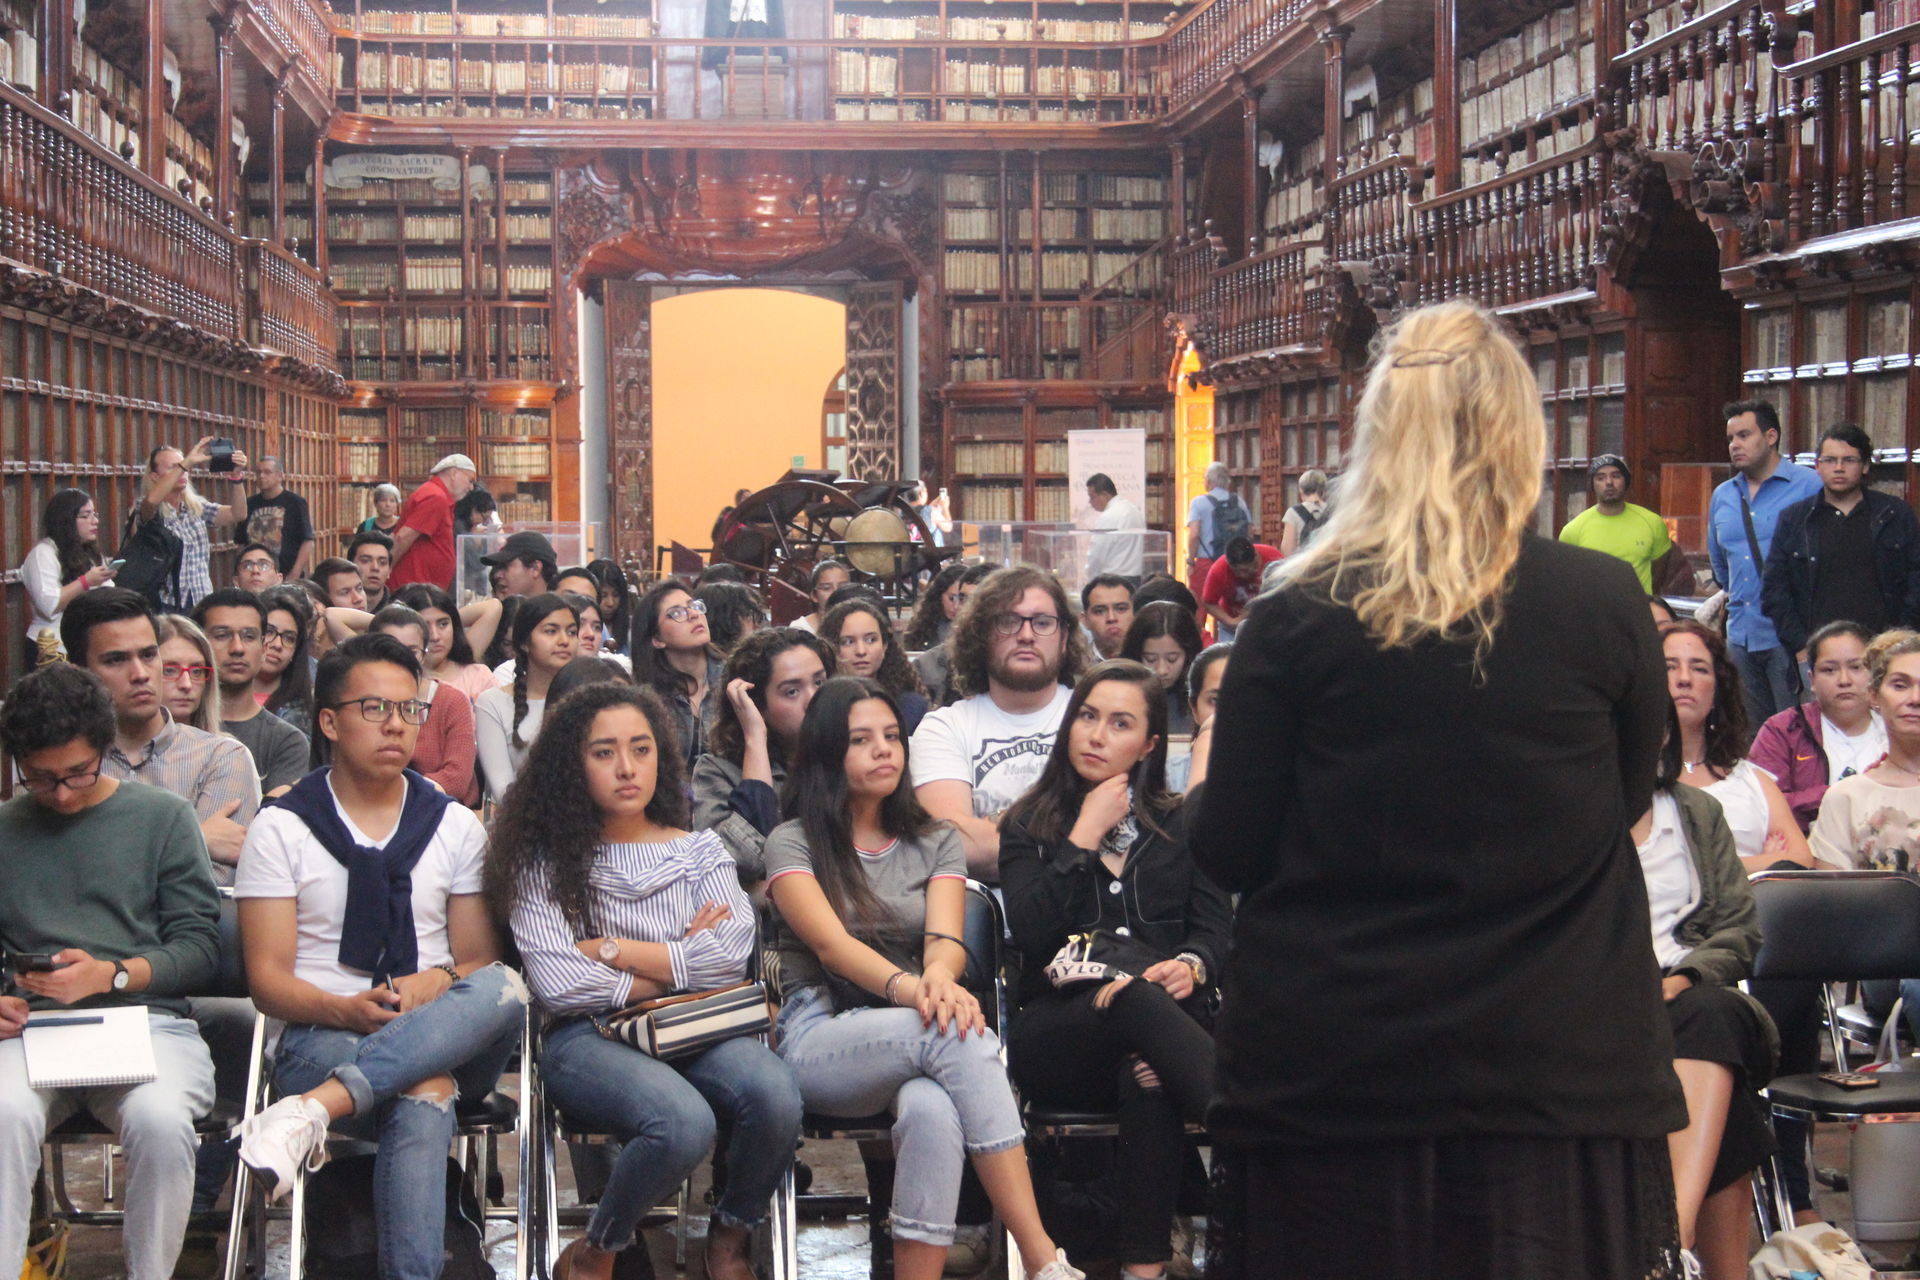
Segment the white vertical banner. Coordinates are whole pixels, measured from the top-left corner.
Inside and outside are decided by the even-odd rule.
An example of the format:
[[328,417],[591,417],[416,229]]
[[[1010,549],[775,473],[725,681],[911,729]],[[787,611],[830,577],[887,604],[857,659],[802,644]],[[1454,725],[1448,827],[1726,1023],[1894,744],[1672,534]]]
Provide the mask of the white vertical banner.
[[1103,473],[1112,480],[1119,496],[1141,511],[1146,510],[1146,433],[1144,428],[1115,428],[1111,429],[1070,430],[1067,434],[1069,500],[1075,527],[1090,528],[1096,514],[1087,497],[1086,484],[1089,476]]

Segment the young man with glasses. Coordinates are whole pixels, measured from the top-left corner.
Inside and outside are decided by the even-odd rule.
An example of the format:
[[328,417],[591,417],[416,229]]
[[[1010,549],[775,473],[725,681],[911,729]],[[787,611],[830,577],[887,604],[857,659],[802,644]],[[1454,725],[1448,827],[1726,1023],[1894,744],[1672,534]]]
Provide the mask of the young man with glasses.
[[256,593],[264,591],[281,584],[284,579],[278,568],[274,550],[265,544],[256,542],[243,547],[236,561],[234,585],[243,590]]
[[970,875],[997,882],[999,843],[997,818],[1036,781],[1050,753],[1073,684],[1089,661],[1087,647],[1065,592],[1054,575],[1025,565],[993,572],[973,593],[956,619],[949,642],[951,678],[963,698],[926,716],[911,739],[911,769],[919,800],[932,816],[952,822],[963,835]]
[[62,617],[61,634],[71,662],[92,672],[108,688],[115,716],[115,735],[104,756],[103,771],[111,777],[141,781],[186,799],[198,815],[216,883],[230,883],[247,827],[259,806],[261,791],[253,759],[241,742],[177,723],[162,701],[158,630],[145,597],[124,588],[107,587],[87,592],[73,602]]
[[[23,1263],[43,1137],[81,1109],[113,1129],[126,1154],[122,1247],[130,1280],[164,1280],[173,1274],[188,1224],[196,1148],[195,1121],[212,1109],[215,1069],[187,1009],[186,995],[211,984],[218,964],[218,900],[194,813],[179,796],[103,774],[103,757],[114,747],[115,706],[101,680],[74,665],[56,664],[27,675],[13,688],[0,715],[0,742],[18,767],[21,791],[0,807],[0,844],[7,873],[0,899],[0,947],[8,953],[10,994],[0,995],[0,1274],[16,1275]],[[146,1083],[92,1088],[34,1088],[28,1080],[21,1032],[29,1010],[89,1012],[127,1005],[146,1007],[156,1075]],[[50,956],[52,969],[27,971],[24,956]]]
[[214,649],[220,690],[224,733],[242,743],[252,756],[265,795],[279,795],[308,771],[309,743],[296,727],[265,711],[253,695],[254,683],[262,668],[265,652],[266,610],[256,595],[234,587],[213,592],[196,606],[192,619],[203,629]]
[[380,1276],[385,1280],[436,1280],[442,1263],[447,1155],[455,1126],[454,1097],[484,1098],[519,1039],[527,992],[517,975],[505,968],[480,890],[486,836],[476,816],[407,768],[429,707],[418,699],[419,661],[397,638],[374,633],[345,640],[321,661],[316,681],[316,729],[331,742],[332,765],[310,774],[262,814],[250,832],[235,888],[250,986],[258,1008],[286,1025],[273,1049],[274,1083],[283,1097],[242,1127],[240,1157],[268,1178],[271,1197],[287,1195],[298,1169],[323,1163],[328,1129],[378,1145],[374,1181]]
[[1832,621],[1858,622],[1871,633],[1920,624],[1920,521],[1903,499],[1868,488],[1873,443],[1860,425],[1840,422],[1824,430],[1815,456],[1821,491],[1781,510],[1767,554],[1761,603],[1784,648],[1805,664],[1810,635]]

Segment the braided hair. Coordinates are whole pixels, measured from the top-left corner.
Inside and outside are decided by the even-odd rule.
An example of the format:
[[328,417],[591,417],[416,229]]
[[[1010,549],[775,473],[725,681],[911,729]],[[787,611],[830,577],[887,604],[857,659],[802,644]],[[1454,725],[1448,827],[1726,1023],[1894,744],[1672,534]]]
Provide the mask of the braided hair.
[[550,592],[524,599],[513,617],[511,644],[514,657],[514,678],[512,683],[514,707],[514,714],[511,726],[511,744],[517,751],[528,745],[521,735],[521,725],[528,712],[528,693],[531,636],[538,625],[554,613],[565,612],[578,621],[578,611],[564,596]]

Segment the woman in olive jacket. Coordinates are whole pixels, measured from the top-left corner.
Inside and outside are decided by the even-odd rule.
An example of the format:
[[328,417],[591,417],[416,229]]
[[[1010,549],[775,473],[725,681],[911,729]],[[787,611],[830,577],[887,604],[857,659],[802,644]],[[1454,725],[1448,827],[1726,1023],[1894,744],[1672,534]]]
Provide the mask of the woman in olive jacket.
[[[1212,1089],[1214,1053],[1207,1015],[1230,935],[1231,907],[1225,894],[1196,869],[1188,853],[1182,799],[1165,791],[1165,697],[1145,665],[1121,658],[1099,664],[1084,675],[1072,694],[1048,764],[1033,789],[1010,809],[1002,827],[1000,868],[1009,924],[1021,957],[1021,1005],[1008,1042],[1010,1071],[1023,1092],[1043,1106],[1118,1113],[1119,1257],[1128,1277],[1162,1276],[1171,1254],[1170,1229],[1184,1164],[1183,1123],[1202,1120]],[[1046,969],[1070,939],[1097,931],[1100,951],[1121,972],[1055,987]]]

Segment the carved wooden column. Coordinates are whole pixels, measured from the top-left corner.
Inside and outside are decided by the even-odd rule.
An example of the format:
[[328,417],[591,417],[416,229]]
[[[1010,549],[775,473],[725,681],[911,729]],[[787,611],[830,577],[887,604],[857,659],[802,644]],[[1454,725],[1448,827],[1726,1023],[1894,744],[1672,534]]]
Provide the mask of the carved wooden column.
[[64,117],[68,115],[75,39],[74,0],[42,0],[43,27],[40,48],[39,81],[41,102]]
[[1247,256],[1257,255],[1261,250],[1263,229],[1260,206],[1258,148],[1258,99],[1244,76],[1237,75],[1237,93],[1242,115],[1242,226],[1245,239],[1244,251]]
[[476,259],[471,163],[472,149],[464,146],[456,149],[461,209],[461,259],[464,279],[463,300],[460,310],[463,316],[462,367],[464,376],[473,377],[480,359],[488,359],[488,365],[481,376],[493,376],[490,359],[500,355],[490,349],[491,330],[487,327],[493,319],[483,302],[472,301],[481,295]]
[[287,247],[285,223],[285,112],[286,90],[284,74],[269,81],[271,92],[270,139],[270,183],[271,219],[269,237],[272,243],[283,248]]
[[1458,57],[1458,0],[1436,0],[1435,9],[1433,80],[1435,165],[1433,194],[1443,194],[1458,189],[1461,170],[1461,143],[1459,118]]
[[1184,237],[1188,229],[1188,212],[1186,202],[1186,158],[1184,142],[1176,141],[1171,146],[1171,177],[1172,191],[1171,195],[1172,231],[1176,237]]
[[[1351,27],[1335,26],[1321,33],[1319,38],[1324,48],[1323,165],[1323,189],[1330,194],[1339,176],[1340,143],[1343,120],[1344,81],[1344,46],[1352,31]],[[1328,213],[1333,213],[1332,201],[1328,200]]]
[[313,157],[311,179],[314,246],[314,264],[324,279],[329,274],[326,191],[324,173],[325,151],[325,130],[316,133],[313,145]]
[[167,85],[163,72],[165,57],[165,0],[146,0],[144,8],[146,21],[141,113],[140,168],[156,181],[164,183],[166,170],[166,141]]
[[214,219],[224,225],[232,225],[235,181],[232,136],[233,112],[233,19],[228,15],[214,14],[208,20],[215,34],[216,46],[215,75],[216,100],[212,144],[214,163]]

